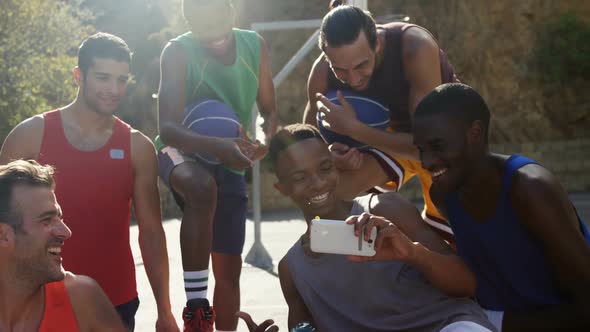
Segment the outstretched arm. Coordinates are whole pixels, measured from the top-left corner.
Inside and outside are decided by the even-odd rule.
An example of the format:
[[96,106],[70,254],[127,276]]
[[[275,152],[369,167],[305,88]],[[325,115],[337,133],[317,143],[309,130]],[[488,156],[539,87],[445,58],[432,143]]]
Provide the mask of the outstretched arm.
[[392,155],[414,160],[418,159],[418,153],[416,148],[413,143],[413,135],[401,132],[390,132],[370,127],[360,121],[356,117],[356,112],[351,104],[347,102],[341,91],[337,91],[337,97],[341,105],[335,104],[323,95],[318,93],[316,96],[317,101],[316,108],[320,113],[320,117],[325,123],[325,127],[331,131],[347,136]]
[[[390,181],[398,182],[400,180],[391,163],[393,163],[392,159],[388,156],[379,151],[372,149],[368,151],[361,152],[357,150],[352,151],[347,146],[337,143],[333,143],[330,148],[336,166],[340,171],[340,180],[335,191],[338,197],[344,200],[350,200],[362,193],[367,191],[376,186],[380,186]],[[341,167],[346,166],[336,161],[344,155],[354,155],[354,159],[358,159],[357,165],[342,169]]]
[[[381,246],[378,250],[378,255],[374,258],[382,260],[401,260],[411,265],[419,271],[435,286],[451,296],[462,297],[474,296],[476,287],[476,280],[474,275],[460,258],[453,251],[446,242],[435,233],[424,223],[416,207],[397,193],[388,193],[374,196],[371,212],[377,216],[361,215],[361,218],[352,218],[348,221],[356,224],[357,231],[366,224],[370,227],[378,227]],[[364,233],[369,234],[369,230]]]

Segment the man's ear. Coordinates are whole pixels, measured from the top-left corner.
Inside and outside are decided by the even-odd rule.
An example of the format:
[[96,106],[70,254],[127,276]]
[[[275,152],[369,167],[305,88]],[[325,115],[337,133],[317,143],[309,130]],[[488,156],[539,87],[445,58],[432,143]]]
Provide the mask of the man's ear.
[[375,53],[376,55],[380,53],[383,46],[383,44],[380,39],[379,36],[377,36],[375,46]]
[[485,141],[485,131],[483,127],[483,123],[479,120],[477,120],[472,123],[467,132],[467,138],[468,142],[470,145],[475,144],[483,144]]
[[74,79],[77,85],[80,86],[81,86],[83,75],[79,67],[77,65],[73,70]]
[[286,189],[284,185],[279,181],[278,181],[273,184],[274,188],[280,192],[283,195],[287,196]]

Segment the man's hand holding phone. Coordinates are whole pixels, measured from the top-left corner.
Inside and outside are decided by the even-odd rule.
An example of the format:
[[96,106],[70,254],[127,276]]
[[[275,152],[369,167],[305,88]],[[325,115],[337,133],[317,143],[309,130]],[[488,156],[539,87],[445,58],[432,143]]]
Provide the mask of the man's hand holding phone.
[[374,243],[377,233],[377,229],[375,228],[367,234],[367,238],[363,238],[355,236],[354,224],[349,224],[342,220],[318,219],[313,219],[310,225],[310,248],[312,252],[317,253],[337,254],[344,255],[371,256],[375,255]]
[[[377,235],[374,247],[376,252],[375,256],[367,257],[353,255],[347,257],[349,260],[358,262],[367,261],[374,261],[397,260],[408,262],[415,258],[416,254],[416,245],[392,222],[382,217],[373,215],[369,213],[364,213],[358,216],[351,216],[345,222],[354,226],[354,232],[355,236],[366,236],[371,233],[373,229],[377,228]],[[364,229],[364,233],[360,231]]]

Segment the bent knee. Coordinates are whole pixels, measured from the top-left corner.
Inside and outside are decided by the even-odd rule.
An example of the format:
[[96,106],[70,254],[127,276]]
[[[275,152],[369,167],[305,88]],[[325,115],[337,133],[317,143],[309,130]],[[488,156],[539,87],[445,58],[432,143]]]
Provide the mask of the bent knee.
[[173,189],[181,196],[184,201],[185,205],[201,204],[211,204],[217,201],[217,185],[213,176],[208,172],[200,167],[197,168],[197,165],[190,165],[194,167],[181,167],[185,164],[176,167],[171,176],[171,184]]

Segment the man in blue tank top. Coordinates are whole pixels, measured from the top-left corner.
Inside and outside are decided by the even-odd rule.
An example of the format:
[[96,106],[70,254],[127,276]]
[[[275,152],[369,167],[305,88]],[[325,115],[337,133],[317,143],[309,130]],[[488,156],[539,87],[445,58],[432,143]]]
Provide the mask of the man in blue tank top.
[[288,322],[289,330],[299,325],[311,324],[320,331],[361,332],[409,331],[414,332],[490,331],[495,330],[479,306],[469,298],[475,293],[475,280],[461,259],[454,254],[453,250],[422,221],[416,207],[396,193],[363,196],[351,201],[340,200],[335,192],[340,181],[347,181],[334,166],[333,158],[316,128],[308,124],[296,124],[285,127],[274,136],[270,145],[270,155],[275,167],[278,180],[275,186],[282,194],[289,196],[302,212],[308,224],[316,216],[328,219],[344,220],[350,216],[362,214],[372,219],[367,213],[371,212],[391,218],[395,223],[387,221],[389,227],[381,227],[384,232],[396,231],[396,240],[388,243],[400,249],[395,261],[350,262],[344,255],[318,254],[311,251],[309,229],[293,246],[279,264],[279,273],[282,290],[289,307]]
[[419,149],[421,162],[432,174],[433,183],[430,193],[436,206],[450,222],[454,233],[458,252],[475,275],[477,282],[476,298],[499,330],[514,331],[547,329],[553,331],[562,329],[590,331],[590,236],[584,224],[579,218],[564,189],[549,171],[530,159],[517,155],[507,156],[493,153],[488,150],[488,128],[490,112],[483,98],[472,88],[464,84],[452,83],[439,86],[422,100],[415,111],[413,131],[415,143]]

